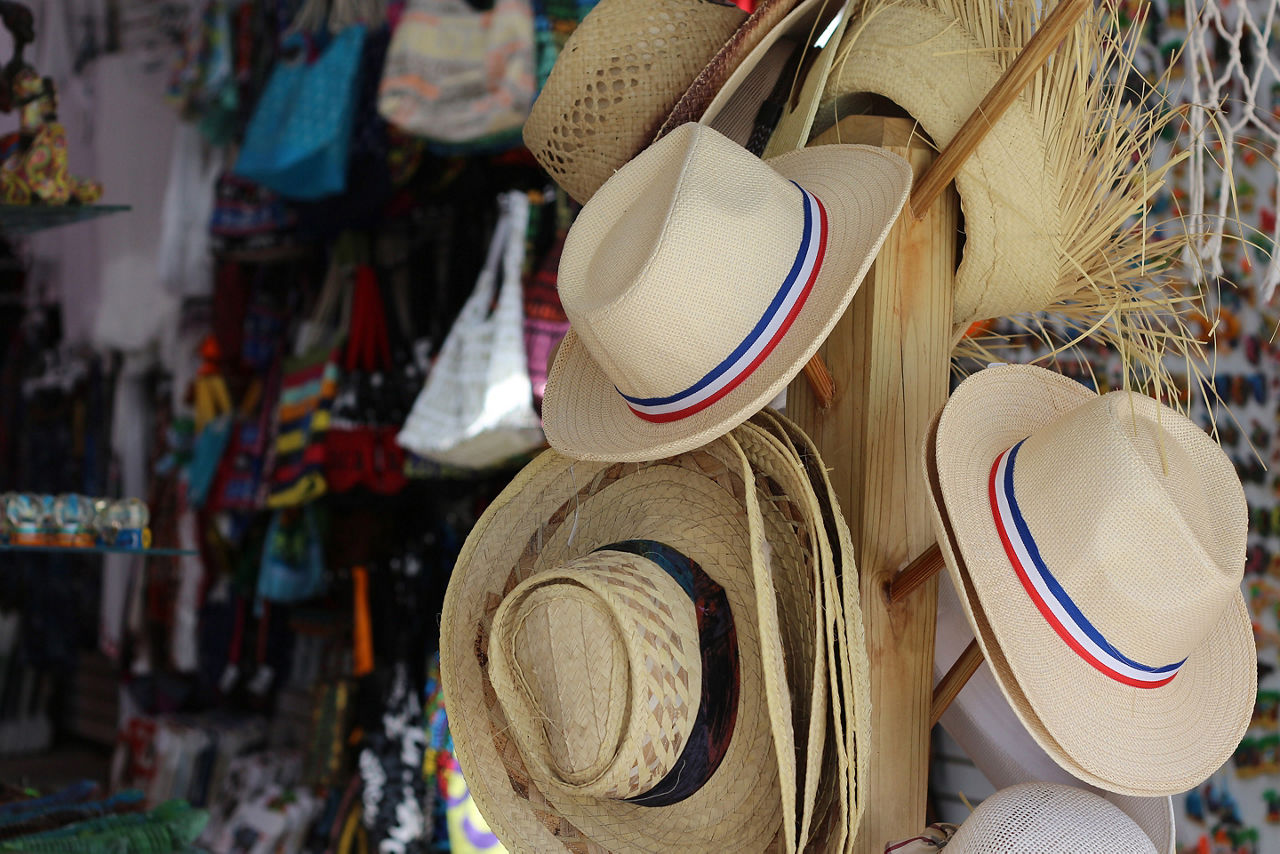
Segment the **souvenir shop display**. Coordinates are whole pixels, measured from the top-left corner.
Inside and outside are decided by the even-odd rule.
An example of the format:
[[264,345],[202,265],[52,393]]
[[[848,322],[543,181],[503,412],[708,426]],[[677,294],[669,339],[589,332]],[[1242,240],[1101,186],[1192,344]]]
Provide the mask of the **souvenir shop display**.
[[[1125,852],[1258,854],[1280,836],[1280,482],[1272,282],[1275,196],[1257,181],[1275,129],[1268,34],[1241,48],[1275,2],[1019,0],[126,0],[51,10],[53,37],[22,4],[0,3],[16,52],[0,73],[0,105],[22,130],[0,146],[0,194],[27,205],[94,205],[102,186],[68,173],[68,147],[82,145],[162,223],[153,250],[116,247],[109,228],[86,241],[86,268],[139,289],[91,292],[39,242],[1,247],[0,456],[0,850],[433,854],[437,852]],[[123,322],[164,316],[144,335],[81,346],[53,303]],[[51,761],[70,746],[101,765],[70,786]],[[118,135],[88,102],[132,104]],[[946,750],[967,753],[965,776],[936,773]],[[142,127],[149,96],[166,121],[162,135]],[[16,755],[48,774],[8,773]]]

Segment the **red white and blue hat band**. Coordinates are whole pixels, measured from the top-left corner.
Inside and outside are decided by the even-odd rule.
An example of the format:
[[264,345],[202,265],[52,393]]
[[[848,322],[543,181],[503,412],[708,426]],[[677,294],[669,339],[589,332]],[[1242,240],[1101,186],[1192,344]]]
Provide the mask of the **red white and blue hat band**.
[[1014,468],[1017,454],[1024,440],[997,457],[992,467],[989,482],[989,494],[996,528],[1015,572],[1040,613],[1065,643],[1094,668],[1114,680],[1133,687],[1154,688],[1167,684],[1174,678],[1185,661],[1159,666],[1142,665],[1119,652],[1085,616],[1050,571],[1042,557],[1017,501],[1014,488]]
[[692,386],[671,396],[655,398],[635,398],[619,392],[636,415],[648,421],[662,423],[681,419],[703,410],[725,396],[751,375],[778,344],[791,326],[811,292],[820,270],[827,246],[828,222],[826,210],[818,198],[797,184],[804,209],[804,223],[802,237],[793,265],[760,320],[737,348],[718,365]]

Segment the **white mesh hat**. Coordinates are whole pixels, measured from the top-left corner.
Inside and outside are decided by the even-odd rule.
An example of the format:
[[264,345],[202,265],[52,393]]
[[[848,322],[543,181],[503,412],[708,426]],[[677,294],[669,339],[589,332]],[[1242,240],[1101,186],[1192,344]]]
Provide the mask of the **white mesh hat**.
[[1049,854],[1155,854],[1155,847],[1134,821],[1117,807],[1097,795],[1067,785],[1048,783],[1027,783],[1003,789],[983,801],[957,831],[945,848],[948,854]]
[[1141,394],[1120,392],[1099,396],[1071,380],[1033,365],[1002,365],[982,370],[957,387],[926,441],[923,458],[938,539],[953,583],[991,672],[1024,726],[1053,760],[1079,778],[1111,792],[1148,797],[1179,793],[1202,782],[1230,757],[1249,723],[1256,691],[1256,654],[1249,617],[1240,589],[1248,524],[1243,492],[1232,464],[1212,440],[1187,418]]

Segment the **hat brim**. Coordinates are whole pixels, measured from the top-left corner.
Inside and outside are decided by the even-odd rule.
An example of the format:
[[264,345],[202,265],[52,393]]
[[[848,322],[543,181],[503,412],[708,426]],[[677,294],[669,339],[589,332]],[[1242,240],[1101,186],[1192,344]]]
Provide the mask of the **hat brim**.
[[[960,693],[947,708],[939,722],[997,791],[1017,784],[1037,781],[1081,786],[1107,799],[1131,817],[1151,840],[1158,854],[1174,854],[1175,833],[1173,808],[1170,797],[1137,797],[1109,792],[1088,784],[1054,762],[1020,722],[985,663],[969,679]],[[934,677],[936,685],[975,637],[953,585],[948,578],[939,585],[935,640]]]
[[797,0],[762,0],[728,41],[694,79],[665,118],[655,137],[655,141],[685,123],[699,120],[713,101],[722,90],[740,65],[757,62],[765,50],[762,44],[797,4]]
[[997,683],[1022,723],[1053,760],[1078,778],[1111,792],[1148,797],[1180,793],[1204,781],[1229,758],[1246,730],[1256,693],[1256,654],[1247,607],[1239,594],[1171,682],[1158,688],[1130,688],[1103,675],[1066,646],[1037,611],[1008,562],[990,511],[988,477],[994,458],[1020,440],[1097,395],[1074,381],[1032,365],[1007,365],[980,371],[959,386],[942,412],[923,452],[939,546],[967,617]]
[[[776,754],[777,722],[770,716],[766,694],[785,690],[785,674],[767,673],[761,649],[781,641],[760,631],[756,598],[774,595],[764,557],[762,525],[745,458],[734,442],[724,440],[692,454],[644,465],[581,463],[549,451],[527,466],[485,512],[465,544],[446,593],[441,624],[441,679],[450,703],[450,723],[457,755],[475,801],[496,835],[510,850],[559,852],[592,842],[607,849],[656,852],[682,851],[763,850],[781,833],[780,796]],[[529,779],[486,674],[488,630],[504,594],[528,576],[617,540],[643,537],[665,542],[692,558],[726,591],[736,626],[740,680],[739,701],[732,740],[718,769],[696,793],[672,806],[652,807],[543,789]]]
[[[730,431],[777,396],[822,344],[851,301],[905,202],[911,183],[910,167],[899,157],[872,146],[832,145],[792,152],[766,162],[781,174],[818,197],[827,210],[829,226],[827,249],[813,289],[793,324],[774,349],[737,387],[709,407],[676,421],[653,423],[635,414],[571,328],[567,334],[549,373],[543,404],[544,429],[551,445],[564,454],[587,460],[639,461],[673,455],[696,448]],[[646,358],[663,358],[663,354],[647,354]]]
[[827,470],[811,438],[793,422],[774,410],[767,409],[753,415],[751,422],[761,427],[784,443],[794,454],[797,466],[810,480],[820,508],[830,550],[823,568],[823,613],[828,658],[834,664],[828,668],[829,688],[835,720],[843,722],[833,740],[836,745],[838,771],[850,839],[856,835],[866,805],[860,786],[865,785],[869,774],[869,728],[871,713],[870,686],[870,665],[867,653],[857,570],[851,533],[842,512]]

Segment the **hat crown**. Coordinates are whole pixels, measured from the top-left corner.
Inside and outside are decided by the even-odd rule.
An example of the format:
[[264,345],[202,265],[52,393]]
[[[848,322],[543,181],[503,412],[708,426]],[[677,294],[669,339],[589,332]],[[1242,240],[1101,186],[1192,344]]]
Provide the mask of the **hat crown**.
[[523,135],[528,148],[559,184],[578,202],[588,201],[609,176],[651,142],[682,95],[748,17],[736,6],[702,0],[603,0],[588,13],[566,43],[524,127]]
[[[795,266],[806,237],[806,196],[799,187],[710,127],[688,123],[660,140],[615,174],[582,211],[566,241],[558,283],[562,303],[577,335],[607,376],[625,396],[644,399],[662,398],[691,388],[736,351],[758,325]],[[816,223],[808,234],[816,240]]]
[[1046,568],[1081,614],[1118,652],[1144,665],[1159,667],[1183,661],[1215,626],[1238,593],[1243,571],[1248,517],[1242,489],[1228,458],[1192,421],[1145,396],[1118,391],[1090,400],[1035,432],[1018,449],[1014,460],[1013,487],[1019,512]]
[[1107,851],[1116,854],[1155,854],[1154,844],[1134,821],[1114,804],[1091,792],[1063,784],[1037,782],[1015,785],[999,791],[984,800],[960,828],[947,846],[947,850],[962,854],[1013,854],[1017,852],[1035,851],[1047,854],[1070,854],[1087,851]]
[[674,766],[689,739],[699,705],[702,675],[697,620],[692,599],[662,568],[641,556],[606,550],[582,557],[556,569],[536,574],[511,591],[495,615],[490,647],[490,678],[531,777],[549,787],[616,799],[635,797],[652,789]]

